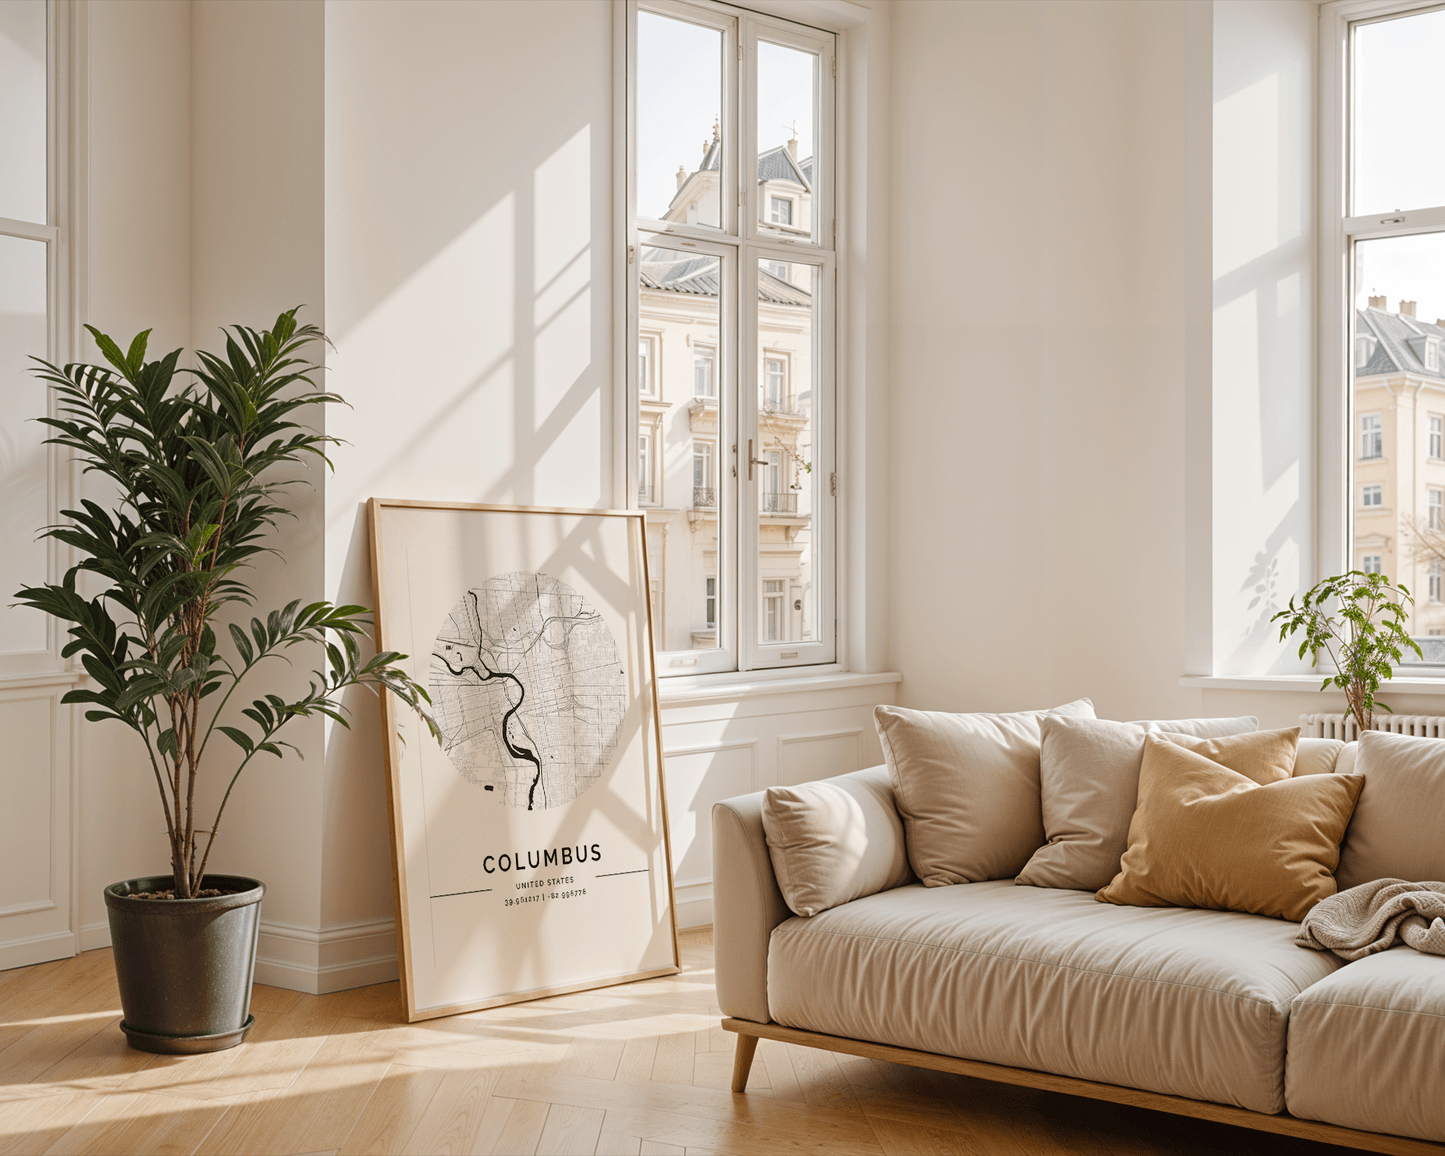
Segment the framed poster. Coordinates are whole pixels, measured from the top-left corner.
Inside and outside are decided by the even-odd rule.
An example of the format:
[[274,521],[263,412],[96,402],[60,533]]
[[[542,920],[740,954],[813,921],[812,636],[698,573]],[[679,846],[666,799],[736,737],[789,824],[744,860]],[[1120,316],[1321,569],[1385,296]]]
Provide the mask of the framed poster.
[[440,746],[421,721],[383,694],[403,988],[411,1021],[680,971],[653,649],[643,513],[542,509],[372,499],[370,503],[378,646],[408,654],[407,671],[429,691],[442,739]]

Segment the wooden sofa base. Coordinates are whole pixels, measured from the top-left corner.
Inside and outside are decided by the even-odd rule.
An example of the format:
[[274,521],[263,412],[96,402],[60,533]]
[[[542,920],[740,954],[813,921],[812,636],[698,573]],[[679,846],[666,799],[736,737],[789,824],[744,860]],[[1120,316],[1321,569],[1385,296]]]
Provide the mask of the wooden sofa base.
[[1182,1097],[903,1048],[776,1025],[724,1017],[721,1027],[738,1035],[731,1090],[744,1093],[759,1038],[768,1039],[862,1057],[959,1074],[987,1080],[1097,1099],[1382,1153],[1442,1156],[1445,1144],[1358,1130],[1279,1114],[1274,1115]]

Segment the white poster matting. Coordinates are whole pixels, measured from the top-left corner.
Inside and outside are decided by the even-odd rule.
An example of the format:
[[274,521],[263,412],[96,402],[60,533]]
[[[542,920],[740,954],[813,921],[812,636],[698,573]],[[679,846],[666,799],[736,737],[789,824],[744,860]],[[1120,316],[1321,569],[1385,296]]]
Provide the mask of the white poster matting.
[[416,503],[373,499],[371,504],[379,647],[406,653],[405,669],[430,692],[443,741],[439,744],[415,716],[386,695],[384,712],[389,737],[393,847],[402,943],[402,975],[412,1020],[677,971],[679,967],[651,645],[642,514]]

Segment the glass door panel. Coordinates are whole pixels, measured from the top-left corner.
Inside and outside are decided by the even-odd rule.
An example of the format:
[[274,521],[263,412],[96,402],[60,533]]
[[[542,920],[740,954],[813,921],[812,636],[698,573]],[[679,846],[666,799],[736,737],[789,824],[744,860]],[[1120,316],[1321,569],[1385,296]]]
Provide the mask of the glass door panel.
[[638,327],[652,335],[654,394],[638,398],[638,502],[647,512],[650,574],[658,584],[654,610],[660,651],[659,670],[665,673],[691,673],[698,669],[697,652],[720,650],[718,606],[725,606],[727,548],[722,527],[728,492],[721,475],[732,443],[724,423],[726,352],[718,296],[725,272],[722,256],[644,244],[639,255]]
[[813,199],[817,150],[818,55],[785,45],[759,41],[757,77],[757,143],[758,221],[766,230],[789,237],[815,239]]
[[42,242],[0,235],[0,541],[6,544],[0,552],[0,653],[44,651],[47,643],[46,620],[38,610],[8,606],[17,589],[46,581],[47,544],[36,533],[52,521],[49,510],[47,452],[43,444],[48,430],[34,419],[47,415],[47,387],[32,374],[31,356],[48,357],[47,280],[47,245]]
[[639,10],[637,26],[637,132],[636,183],[637,211],[640,217],[722,228],[721,182],[726,178],[724,158],[723,82],[722,61],[725,40],[723,31],[653,12]]
[[[1353,405],[1351,438],[1353,539],[1351,568],[1383,574],[1408,588],[1415,600],[1407,626],[1421,646],[1427,663],[1445,664],[1445,601],[1441,578],[1445,573],[1445,233],[1361,241],[1355,244],[1355,306],[1351,366]],[[1406,662],[1419,663],[1415,654],[1406,652]]]
[[781,266],[776,260],[760,259],[755,272],[758,296],[757,351],[757,422],[750,467],[758,499],[757,555],[759,576],[757,638],[765,647],[786,644],[818,641],[817,500],[820,471],[816,453],[818,440],[819,325],[818,294],[822,269],[796,260]]

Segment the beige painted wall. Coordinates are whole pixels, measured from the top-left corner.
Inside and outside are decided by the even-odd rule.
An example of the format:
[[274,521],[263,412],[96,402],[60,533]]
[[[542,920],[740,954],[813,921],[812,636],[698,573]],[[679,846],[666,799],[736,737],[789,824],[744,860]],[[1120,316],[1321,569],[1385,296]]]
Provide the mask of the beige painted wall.
[[1183,654],[1183,398],[1184,6],[1180,3],[908,3],[893,5],[893,215],[892,598],[890,666],[904,672],[903,701],[918,708],[1003,710],[1040,707],[1089,694],[1102,716],[1167,717],[1196,707],[1199,697],[1176,686]]

